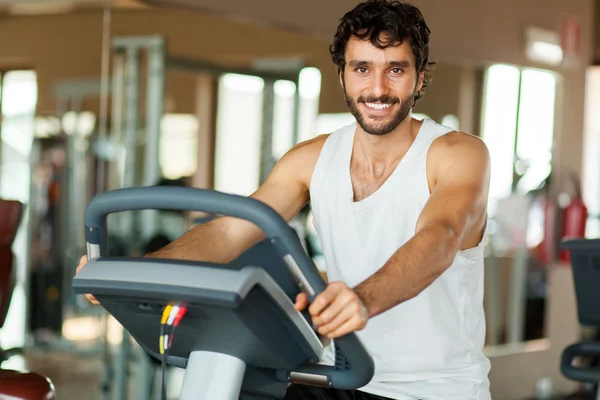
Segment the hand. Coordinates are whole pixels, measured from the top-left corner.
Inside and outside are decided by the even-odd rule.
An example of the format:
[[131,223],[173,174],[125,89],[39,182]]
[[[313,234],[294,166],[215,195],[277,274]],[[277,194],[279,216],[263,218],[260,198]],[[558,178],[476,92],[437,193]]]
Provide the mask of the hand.
[[[318,295],[308,309],[314,325],[318,328],[318,333],[331,339],[338,338],[354,331],[362,330],[366,326],[368,319],[368,315],[367,308],[355,292],[342,282],[331,282],[322,293]],[[301,293],[296,297],[295,309],[302,312],[308,305],[308,298],[305,293]]]
[[[82,256],[76,269],[76,274],[82,269],[87,262],[88,260],[86,255]],[[85,294],[85,297],[93,304],[99,304],[99,303],[95,297],[90,294]]]

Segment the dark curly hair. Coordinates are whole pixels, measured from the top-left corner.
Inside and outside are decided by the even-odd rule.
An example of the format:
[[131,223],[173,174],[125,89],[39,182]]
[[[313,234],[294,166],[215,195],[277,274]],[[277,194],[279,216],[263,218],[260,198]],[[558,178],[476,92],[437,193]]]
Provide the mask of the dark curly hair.
[[330,47],[330,52],[333,62],[337,66],[338,74],[343,74],[345,63],[345,51],[347,42],[353,36],[361,40],[370,40],[373,45],[382,49],[390,46],[399,45],[404,41],[408,40],[415,56],[417,73],[424,72],[425,77],[421,90],[415,96],[415,104],[424,94],[424,90],[431,80],[429,67],[435,63],[429,62],[430,30],[427,26],[420,10],[411,4],[395,0],[368,0],[359,4],[353,9],[348,12],[341,18],[333,43]]

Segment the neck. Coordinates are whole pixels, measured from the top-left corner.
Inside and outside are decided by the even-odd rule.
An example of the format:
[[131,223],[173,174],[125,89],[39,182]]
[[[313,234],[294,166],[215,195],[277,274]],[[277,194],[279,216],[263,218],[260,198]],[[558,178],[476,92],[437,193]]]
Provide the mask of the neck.
[[366,132],[358,125],[355,140],[354,149],[367,164],[374,166],[387,166],[396,164],[399,160],[406,152],[414,140],[423,121],[415,120],[409,115],[406,119],[399,124],[392,132],[384,135],[373,135]]

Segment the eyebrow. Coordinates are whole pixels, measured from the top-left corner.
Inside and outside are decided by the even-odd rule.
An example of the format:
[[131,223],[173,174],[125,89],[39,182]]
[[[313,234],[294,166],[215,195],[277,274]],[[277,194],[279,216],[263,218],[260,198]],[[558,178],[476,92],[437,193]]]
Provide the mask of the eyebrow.
[[[401,61],[391,61],[387,63],[388,66],[399,67],[407,68],[410,66],[410,62],[407,60],[403,60]],[[372,65],[372,62],[363,60],[353,60],[348,63],[352,67],[362,67]]]

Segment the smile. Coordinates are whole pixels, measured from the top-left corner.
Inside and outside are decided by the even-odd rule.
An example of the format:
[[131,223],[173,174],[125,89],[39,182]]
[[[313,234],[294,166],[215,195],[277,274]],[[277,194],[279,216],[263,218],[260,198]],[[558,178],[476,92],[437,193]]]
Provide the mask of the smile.
[[388,103],[364,103],[366,106],[372,109],[379,110],[386,109],[390,107],[392,105]]

